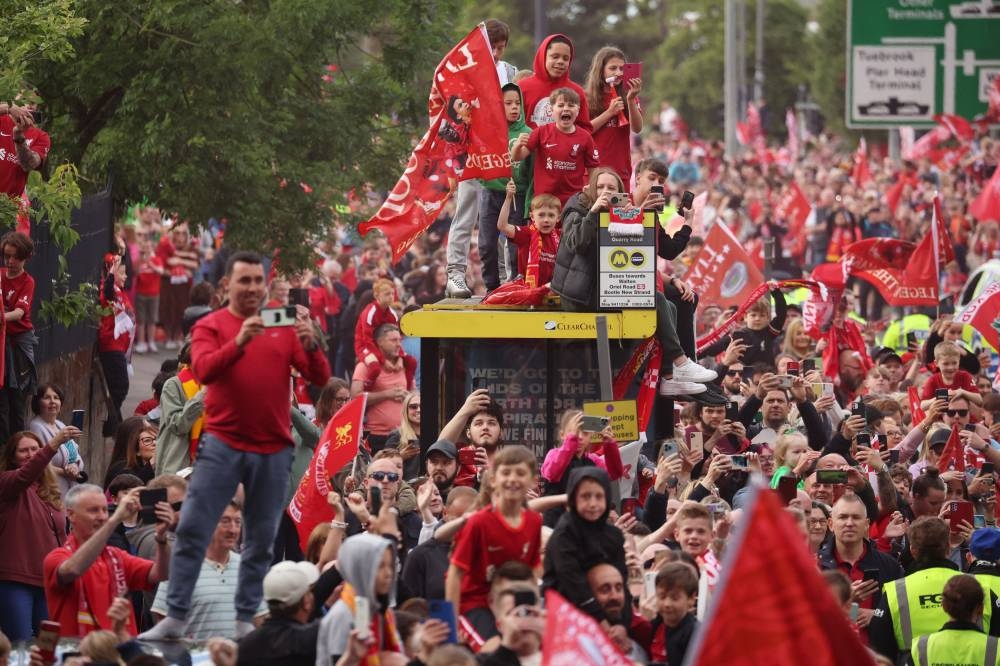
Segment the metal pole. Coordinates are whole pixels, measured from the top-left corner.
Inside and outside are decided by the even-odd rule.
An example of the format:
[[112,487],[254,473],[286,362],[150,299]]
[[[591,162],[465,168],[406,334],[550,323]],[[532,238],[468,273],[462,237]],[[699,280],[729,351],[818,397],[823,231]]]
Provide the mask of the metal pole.
[[736,0],[725,0],[724,23],[724,120],[725,152],[727,157],[735,157],[737,150],[736,125],[738,118],[738,101],[736,69]]
[[888,130],[888,146],[890,159],[895,163],[900,160],[901,146],[900,133],[898,129],[894,128]]
[[534,0],[534,37],[536,46],[541,44],[543,40],[548,34],[547,17],[547,10],[548,0]]
[[754,95],[754,100],[758,102],[763,98],[764,76],[764,29],[766,5],[766,0],[756,0],[756,19],[755,52]]
[[606,315],[599,315],[595,318],[596,330],[597,358],[599,373],[601,401],[613,401],[613,383],[607,320]]
[[766,238],[763,243],[764,273],[765,280],[772,280],[773,267],[775,256],[775,238]]
[[746,81],[747,69],[746,57],[747,53],[746,14],[746,0],[737,0],[736,48],[738,87],[738,118],[744,121],[750,91]]

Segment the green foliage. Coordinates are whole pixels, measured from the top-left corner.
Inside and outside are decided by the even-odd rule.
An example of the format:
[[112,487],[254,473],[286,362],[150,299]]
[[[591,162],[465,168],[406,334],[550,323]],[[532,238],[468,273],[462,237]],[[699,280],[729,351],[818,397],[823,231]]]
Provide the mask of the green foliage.
[[14,0],[0,3],[0,100],[11,101],[32,81],[32,68],[42,62],[65,63],[73,54],[70,39],[81,34],[85,21],[73,14],[74,0]]
[[279,0],[268,3],[221,0],[137,0],[126,3],[77,0],[78,13],[89,21],[87,31],[73,43],[78,57],[73,67],[47,66],[38,85],[51,113],[54,153],[78,163],[83,181],[101,185],[112,176],[118,200],[148,199],[199,224],[212,217],[227,217],[226,243],[266,252],[280,248],[284,265],[301,266],[311,263],[311,249],[337,219],[332,207],[344,201],[344,193],[367,182],[387,188],[397,179],[411,147],[411,138],[424,132],[430,76],[441,57],[454,44],[455,29],[449,24],[458,0],[391,0],[382,4],[319,0]]
[[820,107],[829,128],[839,133],[843,132],[845,127],[846,89],[846,54],[847,7],[846,0],[821,0],[816,8],[816,19],[820,27],[814,42],[814,66],[811,71],[810,83],[812,95]]
[[108,313],[110,309],[102,308],[98,303],[98,290],[95,285],[85,282],[79,284],[75,290],[71,289],[68,276],[64,274],[52,282],[54,297],[50,300],[43,301],[40,306],[41,316],[48,321],[57,322],[67,328],[80,323],[96,323],[104,315]]

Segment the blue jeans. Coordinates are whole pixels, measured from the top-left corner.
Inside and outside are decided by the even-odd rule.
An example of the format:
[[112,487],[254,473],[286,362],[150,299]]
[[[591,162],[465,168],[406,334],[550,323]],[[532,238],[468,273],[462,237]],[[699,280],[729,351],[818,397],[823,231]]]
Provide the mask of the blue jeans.
[[41,621],[49,617],[43,588],[11,581],[0,581],[0,629],[11,642],[26,641],[31,639]]
[[181,517],[170,565],[169,588],[167,599],[168,616],[184,621],[190,609],[191,599],[207,549],[222,513],[235,494],[239,483],[244,483],[244,546],[242,551],[235,605],[238,620],[251,622],[263,598],[262,580],[271,563],[273,546],[287,490],[293,454],[292,446],[273,454],[246,453],[232,448],[210,433],[205,433],[181,512]]

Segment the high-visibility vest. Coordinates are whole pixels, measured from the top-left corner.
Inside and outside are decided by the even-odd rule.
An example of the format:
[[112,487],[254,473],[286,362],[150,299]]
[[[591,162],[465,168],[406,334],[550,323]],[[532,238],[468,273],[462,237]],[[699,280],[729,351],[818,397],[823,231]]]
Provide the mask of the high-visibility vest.
[[949,621],[949,617],[941,607],[942,594],[945,583],[960,572],[948,568],[934,567],[913,573],[901,579],[886,583],[883,587],[889,607],[895,637],[900,650],[905,651],[909,649],[915,637],[935,632]]
[[982,573],[974,574],[973,575],[983,588],[985,599],[983,613],[983,628],[986,633],[989,633],[992,614],[994,609],[991,592],[998,598],[1000,598],[1000,576]]
[[889,347],[900,354],[904,353],[908,350],[906,337],[908,333],[920,331],[929,332],[932,321],[927,315],[919,314],[911,314],[899,319],[894,320],[887,328],[884,333],[880,344],[885,347]]
[[911,655],[914,663],[918,666],[997,666],[998,638],[969,629],[948,629],[919,637],[913,641]]

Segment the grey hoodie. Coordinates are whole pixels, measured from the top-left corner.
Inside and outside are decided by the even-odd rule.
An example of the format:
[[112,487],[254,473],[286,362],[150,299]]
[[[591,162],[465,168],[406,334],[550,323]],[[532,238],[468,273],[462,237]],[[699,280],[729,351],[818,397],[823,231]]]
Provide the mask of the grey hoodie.
[[[396,572],[387,598],[378,599],[374,587],[377,572],[386,549],[391,549],[395,562],[396,555],[394,543],[382,537],[366,533],[361,533],[350,537],[344,541],[339,552],[337,567],[345,581],[353,587],[357,596],[367,598],[370,603],[372,616],[382,616],[382,612],[395,604]],[[354,627],[354,614],[343,600],[338,600],[321,622],[318,639],[316,666],[330,666],[346,651],[350,632]]]

